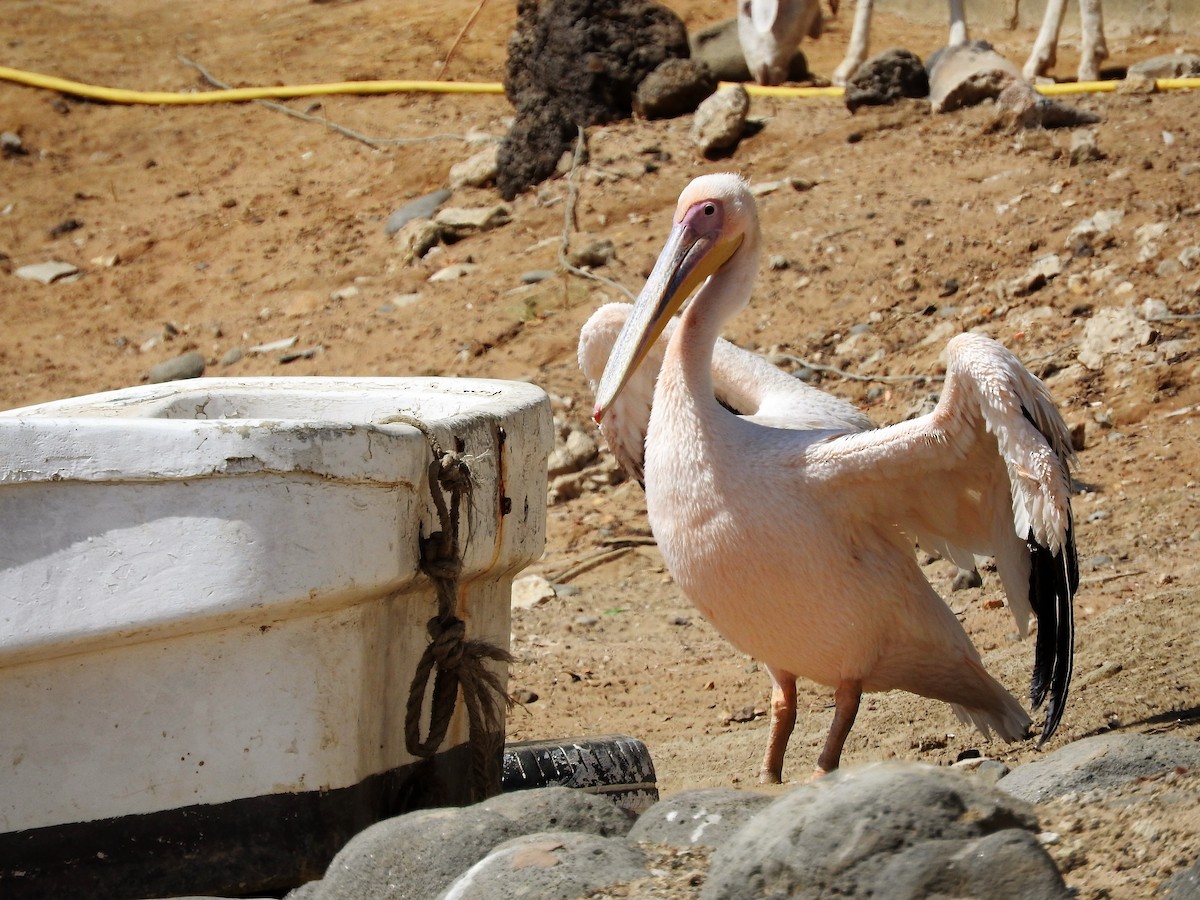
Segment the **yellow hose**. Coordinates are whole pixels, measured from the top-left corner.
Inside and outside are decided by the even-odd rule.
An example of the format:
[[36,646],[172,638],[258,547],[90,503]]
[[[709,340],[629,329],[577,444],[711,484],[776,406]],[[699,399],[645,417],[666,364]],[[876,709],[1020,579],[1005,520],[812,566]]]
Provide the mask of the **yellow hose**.
[[[46,75],[0,66],[0,79],[32,87],[48,89],[83,98],[121,104],[190,105],[344,94],[435,93],[474,94],[504,94],[503,84],[495,82],[455,82],[404,80],[358,81],[318,84],[239,88],[192,92],[141,91],[97,86]],[[792,98],[828,97],[839,98],[845,93],[841,87],[795,87],[748,84],[744,88],[753,96]],[[1036,85],[1036,91],[1048,96],[1117,91],[1120,80]],[[1156,79],[1157,91],[1200,89],[1200,78]]]
[[503,94],[503,85],[499,83],[478,83],[422,81],[360,81],[320,84],[238,88],[195,92],[181,92],[141,91],[95,86],[56,77],[23,71],[0,66],[0,78],[33,87],[53,90],[83,98],[121,104],[190,105],[341,94],[377,94],[411,92],[478,94]]

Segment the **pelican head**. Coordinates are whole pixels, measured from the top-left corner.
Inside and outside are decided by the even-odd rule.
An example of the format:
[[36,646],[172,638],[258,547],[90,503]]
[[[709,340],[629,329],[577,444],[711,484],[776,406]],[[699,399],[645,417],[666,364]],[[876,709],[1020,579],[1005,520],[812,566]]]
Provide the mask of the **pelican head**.
[[[749,235],[757,246],[758,224],[756,207],[748,185],[741,177],[731,174],[714,174],[695,178],[681,194],[675,212],[671,231],[651,273],[614,345],[597,389],[593,418],[598,423],[642,362],[672,316],[679,310],[690,295],[712,275],[719,272],[737,253]],[[748,300],[748,292],[741,302]]]

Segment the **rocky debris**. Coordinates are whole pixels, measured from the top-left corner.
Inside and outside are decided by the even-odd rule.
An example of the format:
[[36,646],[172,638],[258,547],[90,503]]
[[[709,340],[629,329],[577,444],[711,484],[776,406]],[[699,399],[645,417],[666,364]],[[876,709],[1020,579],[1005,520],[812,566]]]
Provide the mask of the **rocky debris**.
[[1090,217],[1078,222],[1070,231],[1065,242],[1066,246],[1076,251],[1082,245],[1093,248],[1098,244],[1105,242],[1109,237],[1113,229],[1123,220],[1125,212],[1122,208],[1099,210]]
[[645,877],[648,859],[644,851],[619,840],[574,832],[552,831],[520,836],[497,846],[481,861],[450,884],[439,900],[495,900],[499,898],[537,897],[541,900],[574,900],[605,888]]
[[1069,154],[1070,165],[1076,166],[1103,159],[1104,155],[1098,147],[1096,131],[1092,130],[1079,130],[1072,133]]
[[471,263],[457,263],[440,269],[429,276],[427,281],[434,283],[456,280],[463,277],[470,275],[478,269],[478,265]]
[[549,787],[502,794],[479,803],[481,809],[501,814],[527,833],[550,830],[576,832],[605,837],[619,837],[628,834],[636,821],[630,813],[601,796],[564,787]]
[[705,100],[696,110],[691,129],[691,139],[705,157],[717,156],[733,151],[743,134],[749,109],[749,96],[742,85],[733,85],[720,90]]
[[385,233],[389,235],[395,234],[411,221],[422,219],[427,220],[432,218],[440,207],[451,197],[452,193],[447,189],[439,189],[415,199],[405,204],[390,215],[385,225]]
[[560,475],[579,471],[595,459],[599,452],[595,439],[586,431],[576,428],[571,428],[551,452],[548,461],[548,475],[552,479]]
[[634,94],[633,109],[638,116],[648,119],[674,118],[694,111],[702,101],[717,90],[718,81],[703,60],[672,58],[665,61],[643,79]]
[[1143,263],[1153,260],[1159,256],[1161,239],[1166,236],[1169,229],[1168,223],[1163,222],[1152,222],[1138,226],[1134,231],[1134,238],[1138,246],[1137,261]]
[[1200,859],[1190,868],[1176,873],[1161,885],[1155,896],[1165,900],[1197,900],[1200,896]]
[[472,235],[498,228],[511,222],[512,216],[509,207],[502,203],[487,207],[446,207],[439,211],[434,220],[443,242],[452,243]]
[[403,265],[409,265],[416,260],[422,258],[435,246],[440,242],[441,232],[437,224],[429,218],[421,218],[408,221],[393,237]]
[[153,384],[201,377],[205,371],[206,365],[205,357],[200,352],[192,351],[153,366],[148,372],[146,378],[149,383]]
[[0,156],[6,159],[28,155],[29,151],[24,145],[21,138],[17,133],[9,131],[5,131],[0,134]]
[[1113,733],[1085,739],[1067,745],[1039,759],[1018,767],[999,781],[999,788],[1032,804],[1073,793],[1094,792],[1101,794],[1138,779],[1159,775],[1178,769],[1200,769],[1200,746],[1195,741],[1168,735],[1149,736],[1136,733]]
[[1101,309],[1088,319],[1078,344],[1077,357],[1080,363],[1094,372],[1103,368],[1107,356],[1114,354],[1128,354],[1136,348],[1149,344],[1153,336],[1153,329],[1144,319],[1138,316],[1131,307]]
[[552,176],[562,154],[569,148],[579,128],[630,117],[634,93],[643,79],[666,59],[689,57],[686,29],[677,14],[649,0],[519,0],[517,24],[509,42],[504,90],[516,110],[515,122],[499,147],[497,183],[501,196],[506,200]]
[[683,848],[701,845],[716,848],[723,846],[744,824],[771,802],[771,798],[750,792],[726,788],[684,790],[663,799],[642,814],[629,832],[630,839]]
[[987,898],[1070,896],[1053,862],[1035,839],[1038,826],[1032,807],[965,775],[912,763],[881,763],[837,772],[778,798],[749,821],[715,853],[701,897],[710,900],[758,895],[820,898],[826,896],[879,896],[915,898],[936,895]]
[[356,285],[347,285],[346,287],[340,288],[333,291],[328,295],[331,302],[338,303],[358,299],[362,294],[361,288]]
[[511,608],[516,609],[531,609],[544,604],[555,598],[556,593],[550,582],[541,575],[532,574],[517,578],[513,582],[511,594]]
[[986,41],[972,41],[963,44],[944,47],[935,52],[927,62],[929,77],[929,97],[933,113],[942,113],[978,104],[984,100],[997,98],[1006,87],[1023,79],[1017,66],[999,54]]
[[853,113],[862,106],[890,105],[902,98],[921,98],[929,96],[929,75],[919,57],[910,51],[899,48],[892,48],[870,58],[860,65],[851,77],[846,87],[844,101],[848,110]]
[[[576,897],[626,886],[630,889],[612,896],[658,896],[675,878],[692,889],[672,896],[697,896],[711,900],[756,895],[818,897],[829,895],[907,897],[943,896],[1064,898],[1070,896],[1054,863],[1039,841],[1039,826],[1033,805],[990,783],[1002,766],[979,758],[950,770],[917,763],[877,763],[838,771],[773,798],[755,792],[723,788],[683,791],[650,805],[635,820],[607,798],[560,786],[510,792],[467,808],[418,811],[377,823],[353,838],[331,863],[323,879],[292,891],[288,900],[347,900],[372,897],[409,898]],[[1153,775],[1181,741],[1150,738],[1142,754],[1155,761],[1127,769]],[[1084,766],[1106,751],[1095,738],[1076,743]],[[674,854],[684,871],[653,863],[665,850]]]
[[1128,70],[1128,75],[1154,79],[1199,77],[1200,73],[1200,54],[1192,53],[1174,53],[1157,56],[1131,65]]
[[466,187],[484,187],[495,182],[498,170],[498,144],[479,151],[467,159],[453,165],[449,173],[449,182],[451,189],[456,190]]
[[17,277],[42,283],[48,285],[60,281],[74,281],[81,275],[79,268],[72,264],[62,261],[53,260],[45,262],[27,265],[18,268],[12,273]]
[[1064,267],[1062,259],[1056,254],[1048,254],[1035,260],[1026,272],[1007,283],[1005,292],[1007,296],[1023,297],[1035,292],[1062,273]]
[[[1075,868],[1086,855],[1079,841],[1068,837],[1089,827],[1081,814],[1106,804],[1116,805],[1139,838],[1154,840],[1156,802],[1194,804],[1194,772],[1200,768],[1200,745],[1173,735],[1114,733],[1085,738],[1010,770],[1001,762],[976,755],[945,769],[915,762],[880,762],[842,769],[773,797],[750,790],[711,788],[687,790],[630,806],[613,795],[560,785],[540,786],[544,778],[593,785],[597,748],[620,755],[613,738],[509,745],[504,757],[523,760],[517,784],[526,785],[467,807],[419,810],[372,824],[350,840],[336,855],[321,878],[290,891],[286,900],[418,900],[460,898],[697,897],[701,900],[739,900],[747,896],[871,896],[913,900],[932,896],[989,899],[1071,897],[1058,868]],[[1190,899],[1200,874],[1200,862],[1168,874],[1155,896]],[[622,776],[654,779],[648,757]],[[559,749],[581,747],[590,750],[572,763]],[[1158,783],[1159,792],[1130,789]]]
[[958,568],[952,581],[951,589],[954,593],[962,590],[979,588],[983,585],[982,577],[977,568],[965,569],[967,568]]
[[550,479],[547,497],[548,506],[553,506],[595,491],[624,482],[627,478],[624,471],[611,453],[605,453],[593,463],[576,472],[569,472]]
[[298,336],[286,338],[253,346],[247,349],[251,354],[267,354],[282,351],[287,351],[298,343]]
[[448,243],[479,233],[491,230],[510,223],[512,219],[511,211],[506,204],[496,204],[488,207],[473,207],[469,208],[449,207],[442,209],[433,220],[439,228],[443,240]]
[[570,248],[567,252],[567,260],[572,266],[597,268],[606,265],[615,258],[615,246],[610,238],[595,238],[586,241],[582,246]]
[[1101,121],[1101,117],[1089,111],[1042,96],[1029,84],[1022,80],[1008,82],[999,93],[996,99],[996,110],[989,127],[992,131],[1014,131],[1045,128],[1076,127],[1093,124]]

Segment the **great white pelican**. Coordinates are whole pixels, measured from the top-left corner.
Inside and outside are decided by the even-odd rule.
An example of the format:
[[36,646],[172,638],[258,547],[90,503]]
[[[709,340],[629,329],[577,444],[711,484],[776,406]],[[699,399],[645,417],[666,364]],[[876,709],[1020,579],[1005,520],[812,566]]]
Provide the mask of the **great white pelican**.
[[593,415],[619,461],[644,483],[649,521],[663,558],[684,594],[730,643],[764,663],[773,681],[770,728],[760,781],[780,783],[785,749],[796,720],[797,677],[834,688],[835,713],[815,773],[836,769],[864,692],[900,689],[949,703],[961,719],[1011,742],[1028,737],[1032,717],[988,671],[958,620],[927,580],[915,557],[914,542],[969,568],[978,556],[993,556],[1018,629],[1024,636],[1032,615],[1038,622],[1030,693],[1033,709],[1047,705],[1039,746],[1051,738],[1062,719],[1072,673],[1074,631],[1072,601],[1079,580],[1070,504],[1071,437],[1045,386],[999,343],[981,334],[963,333],[948,342],[946,379],[936,408],[927,415],[878,429],[858,410],[719,338],[723,324],[748,305],[760,258],[761,236],[755,200],[741,177],[725,174],[698,177],[681,194],[666,243],[635,305],[611,304],[599,309],[582,329],[579,357],[596,397]]

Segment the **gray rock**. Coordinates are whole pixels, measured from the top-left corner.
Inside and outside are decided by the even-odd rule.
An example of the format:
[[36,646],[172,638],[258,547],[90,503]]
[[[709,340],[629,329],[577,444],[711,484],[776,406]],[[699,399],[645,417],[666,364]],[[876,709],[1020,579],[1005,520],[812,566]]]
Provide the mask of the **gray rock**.
[[192,351],[153,366],[147,373],[147,381],[153,384],[201,377],[205,371],[206,363],[204,355],[196,351]]
[[428,277],[427,281],[435,283],[455,280],[469,275],[479,268],[477,264],[469,263],[458,263],[440,269]]
[[1105,155],[1100,151],[1097,141],[1097,133],[1093,130],[1078,130],[1072,133],[1069,152],[1070,165],[1076,166],[1103,159]]
[[0,154],[5,158],[28,155],[28,150],[24,145],[21,138],[17,133],[9,131],[5,131],[0,134]]
[[511,220],[511,213],[508,205],[500,203],[489,207],[447,207],[438,212],[434,220],[439,229],[443,239],[452,242],[479,232],[487,231],[508,224]]
[[716,91],[719,83],[703,60],[691,59],[667,59],[642,80],[634,95],[633,108],[638,115],[646,119],[674,118],[694,111],[702,101]]
[[557,273],[553,270],[531,270],[521,273],[520,279],[523,284],[536,284],[554,277]]
[[927,66],[929,73],[929,95],[932,112],[942,113],[977,104],[986,99],[995,99],[1010,83],[1022,81],[1020,71],[1013,63],[996,53],[989,43],[981,41],[974,41],[943,48],[930,57]]
[[[917,867],[923,858],[943,859],[923,846],[936,841],[952,853],[963,849],[963,843],[1013,829],[1034,832],[1038,826],[1030,806],[965,775],[925,765],[906,763],[883,763],[835,772],[782,796],[758,813],[713,856],[709,876],[701,895],[702,900],[735,900],[749,895],[812,898],[831,896],[898,896],[884,880],[887,867],[905,865],[894,858],[918,847],[909,867]],[[1032,896],[1042,889],[1044,866],[1032,865],[1038,877],[1027,884],[1007,884],[1008,896]],[[935,882],[944,875],[942,862],[924,880]],[[963,867],[979,860],[963,859]],[[1045,852],[1035,845],[1028,852]]]
[[223,367],[232,366],[241,360],[245,355],[245,350],[241,347],[232,347],[222,357],[219,364]]
[[517,900],[527,898],[542,900],[573,900],[612,885],[648,876],[645,853],[621,841],[594,835],[568,832],[544,832],[519,837],[503,843],[454,881],[439,896],[440,900]]
[[1019,897],[1023,900],[1054,900],[1074,896],[1065,886],[1054,863],[1031,832],[1019,829],[1007,829],[974,840],[958,841],[933,840],[922,843],[892,857],[874,882],[874,896],[908,900],[921,900],[932,897],[969,897],[975,900],[1004,900]]
[[990,126],[991,130],[1013,131],[1044,128],[1074,127],[1093,124],[1101,121],[1101,117],[1094,113],[1038,94],[1031,85],[1022,80],[1009,82],[1000,92],[996,99],[996,111]]
[[959,568],[953,578],[951,590],[955,592],[967,589],[982,587],[982,578],[977,568],[967,569],[963,568]]
[[573,428],[568,433],[564,442],[553,449],[548,460],[548,475],[552,478],[580,470],[597,456],[598,448],[595,439],[585,431]]
[[478,152],[467,159],[452,166],[449,175],[449,184],[452,189],[459,189],[463,187],[482,187],[494,183],[498,169],[497,154],[499,145],[494,145]]
[[1087,368],[1094,371],[1102,369],[1106,358],[1113,354],[1128,354],[1136,348],[1150,343],[1153,337],[1153,328],[1129,307],[1101,309],[1088,319],[1082,336],[1078,342],[1077,359]]
[[1167,900],[1200,900],[1200,860],[1196,861],[1190,868],[1177,872],[1161,884],[1155,896]]
[[540,575],[532,574],[519,577],[513,581],[510,597],[510,604],[512,609],[530,609],[538,607],[555,598],[556,594],[553,587],[547,579]]
[[770,797],[762,794],[728,788],[688,790],[673,794],[653,805],[640,816],[629,833],[630,840],[646,841],[682,848],[698,845],[720,847],[756,813],[772,802]]
[[1082,739],[1059,749],[1044,758],[1021,765],[997,783],[1000,788],[1014,796],[1034,803],[1074,792],[1110,789],[1142,777],[1160,774],[1179,766],[1190,768],[1200,767],[1200,744],[1187,739],[1166,735],[1153,736],[1114,733]]
[[567,254],[568,263],[577,267],[600,267],[605,265],[615,258],[615,248],[613,243],[609,238],[590,240],[581,247],[570,249]]
[[1091,245],[1107,239],[1115,227],[1123,220],[1125,213],[1124,209],[1117,208],[1098,211],[1092,216],[1077,223],[1068,234],[1065,245],[1072,248],[1081,242]]
[[285,900],[316,900],[321,883],[319,880],[308,882],[294,889],[285,895]]
[[441,239],[441,230],[433,221],[427,218],[420,218],[408,222],[393,236],[398,248],[404,265],[408,265],[417,259],[423,258],[427,252],[439,243]]
[[731,18],[711,25],[689,36],[691,58],[704,62],[714,77],[719,81],[746,82],[751,78],[739,38],[737,19]]
[[376,823],[354,837],[333,859],[313,896],[313,900],[365,900],[369,898],[387,898],[391,900],[427,900],[438,895],[501,842],[520,835],[523,830],[518,823],[498,813],[469,807],[464,809],[436,809],[415,812]]
[[749,97],[744,87],[739,84],[721,89],[706,99],[696,110],[691,130],[692,141],[706,157],[734,149],[742,136],[749,108]]
[[502,794],[484,801],[476,808],[500,814],[516,824],[524,834],[545,831],[570,831],[606,837],[624,837],[634,823],[632,816],[605,797],[567,787],[554,786]]
[[392,213],[385,226],[385,233],[389,235],[395,234],[407,223],[416,219],[431,219],[444,202],[450,198],[451,191],[444,189],[439,189],[409,202]]
[[860,65],[851,77],[846,87],[844,102],[852,114],[861,106],[891,104],[902,98],[916,98],[929,96],[929,77],[920,58],[906,49],[893,48],[870,58]]
[[1172,78],[1195,77],[1200,76],[1200,55],[1193,53],[1175,53],[1157,56],[1131,65],[1127,71],[1131,75],[1156,79],[1161,78]]
[[1063,270],[1063,262],[1057,254],[1048,254],[1037,259],[1024,274],[1010,281],[1007,286],[1010,293],[1016,296],[1025,296],[1042,288],[1051,280],[1060,275]]
[[16,269],[13,274],[19,278],[36,281],[47,285],[58,281],[75,280],[80,273],[79,269],[72,264],[61,261],[53,260],[41,263],[27,265]]

